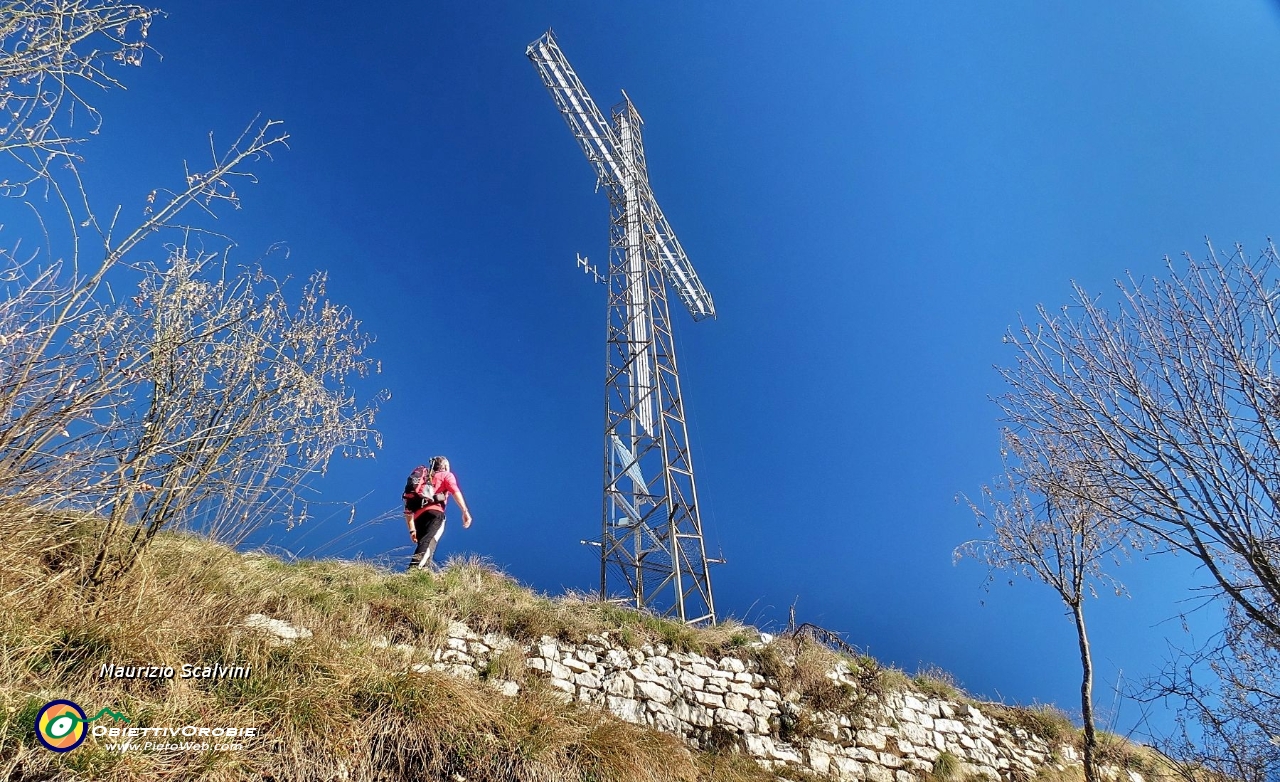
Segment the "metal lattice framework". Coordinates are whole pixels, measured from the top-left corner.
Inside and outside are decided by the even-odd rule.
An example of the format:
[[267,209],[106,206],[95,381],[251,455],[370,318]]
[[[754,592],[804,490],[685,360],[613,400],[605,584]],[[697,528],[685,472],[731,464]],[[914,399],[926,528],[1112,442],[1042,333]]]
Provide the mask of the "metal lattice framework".
[[527,53],[607,193],[611,208],[608,293],[604,500],[601,546],[601,595],[606,599],[625,590],[637,608],[651,610],[691,623],[715,622],[715,612],[667,299],[668,282],[696,321],[715,316],[714,305],[650,190],[641,135],[642,119],[625,93],[607,123],[549,31],[528,46]]

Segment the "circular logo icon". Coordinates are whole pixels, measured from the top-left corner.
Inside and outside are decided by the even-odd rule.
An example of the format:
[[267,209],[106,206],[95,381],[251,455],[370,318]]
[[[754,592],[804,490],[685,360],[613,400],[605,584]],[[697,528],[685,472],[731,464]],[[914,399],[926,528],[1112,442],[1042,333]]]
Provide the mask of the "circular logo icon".
[[55,700],[44,705],[37,714],[35,722],[35,733],[41,744],[48,749],[57,752],[67,752],[79,746],[87,736],[86,715],[79,705],[69,700]]

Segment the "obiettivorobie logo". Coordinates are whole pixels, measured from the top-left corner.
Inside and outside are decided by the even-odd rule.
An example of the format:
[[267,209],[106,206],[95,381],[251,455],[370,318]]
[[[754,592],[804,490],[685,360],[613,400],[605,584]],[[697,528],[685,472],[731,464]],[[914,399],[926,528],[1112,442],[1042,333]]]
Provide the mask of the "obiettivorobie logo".
[[129,722],[127,717],[104,706],[94,717],[87,717],[83,709],[71,700],[55,700],[44,705],[35,716],[35,733],[37,738],[44,747],[55,752],[66,752],[76,748],[83,742],[88,734],[88,724],[106,715],[110,715],[114,720]]
[[90,733],[97,739],[107,739],[101,746],[108,751],[122,752],[135,751],[238,751],[244,749],[244,744],[232,740],[259,737],[258,728],[227,726],[212,727],[193,725],[174,726],[122,727],[103,724],[88,725],[105,716],[111,716],[115,722],[131,722],[126,716],[109,708],[104,708],[92,717],[87,717],[85,711],[75,702],[68,700],[55,700],[44,705],[37,714],[35,722],[35,734],[45,748],[57,752],[68,752],[81,745]]

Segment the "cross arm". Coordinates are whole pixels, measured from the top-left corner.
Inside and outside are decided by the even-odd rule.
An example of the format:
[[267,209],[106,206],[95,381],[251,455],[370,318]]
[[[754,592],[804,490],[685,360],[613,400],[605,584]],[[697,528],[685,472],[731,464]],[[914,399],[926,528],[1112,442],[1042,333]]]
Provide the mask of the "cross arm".
[[617,140],[602,113],[585,88],[555,40],[554,34],[549,30],[527,47],[526,54],[533,63],[575,138],[595,170],[600,183],[616,187],[623,179]]
[[654,228],[657,236],[658,252],[666,277],[696,322],[709,317],[715,318],[714,303],[709,293],[703,285],[676,236],[656,201],[652,199],[651,204],[654,216]]

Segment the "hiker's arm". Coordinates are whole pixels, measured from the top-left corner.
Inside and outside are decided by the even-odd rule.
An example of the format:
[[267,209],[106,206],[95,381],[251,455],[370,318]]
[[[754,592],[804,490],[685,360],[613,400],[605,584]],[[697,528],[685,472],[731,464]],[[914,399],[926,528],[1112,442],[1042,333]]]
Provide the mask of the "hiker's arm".
[[406,510],[404,513],[411,539],[416,543],[417,539],[416,530],[414,524],[413,512]]
[[471,525],[472,517],[468,509],[462,493],[460,489],[453,491],[453,495],[456,499],[463,515],[463,527],[467,528]]

